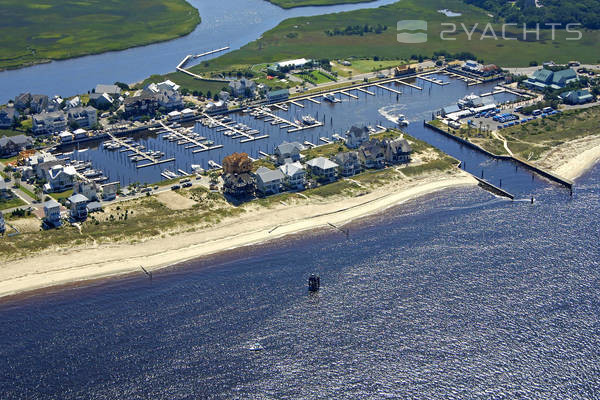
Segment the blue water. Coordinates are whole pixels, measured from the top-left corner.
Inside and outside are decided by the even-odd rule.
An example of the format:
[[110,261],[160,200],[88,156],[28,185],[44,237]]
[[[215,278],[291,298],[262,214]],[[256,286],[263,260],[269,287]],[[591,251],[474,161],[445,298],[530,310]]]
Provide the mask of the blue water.
[[[542,183],[529,172],[519,168],[512,162],[494,160],[436,132],[423,126],[423,120],[430,120],[433,113],[472,92],[479,94],[488,92],[494,87],[494,83],[468,87],[463,81],[450,79],[442,74],[437,77],[451,83],[444,86],[436,85],[418,78],[415,83],[424,89],[419,90],[397,84],[387,84],[394,89],[402,91],[402,96],[378,87],[369,87],[375,97],[356,90],[349,91],[359,99],[338,95],[340,103],[333,104],[325,102],[318,104],[305,100],[298,101],[305,107],[300,107],[290,104],[287,112],[276,110],[272,112],[288,120],[300,119],[302,115],[311,115],[324,122],[324,126],[292,133],[246,114],[239,113],[231,116],[234,120],[248,125],[270,136],[265,139],[244,143],[226,136],[222,132],[197,124],[196,131],[224,148],[194,154],[192,149],[187,149],[182,145],[164,140],[155,134],[138,135],[137,141],[149,150],[158,150],[165,153],[165,159],[176,158],[175,162],[139,169],[130,160],[127,153],[106,150],[98,143],[80,153],[76,150],[69,157],[80,160],[92,160],[94,168],[103,170],[111,181],[120,181],[123,187],[133,182],[150,183],[161,181],[161,171],[165,169],[191,171],[191,164],[197,164],[209,169],[208,161],[213,160],[220,164],[224,157],[234,152],[245,152],[255,158],[261,158],[260,151],[273,153],[275,147],[284,141],[308,141],[315,144],[322,144],[320,137],[332,138],[335,133],[343,135],[353,124],[380,125],[394,128],[397,115],[403,114],[412,122],[407,129],[408,133],[437,147],[463,162],[466,170],[491,182],[505,188],[516,195],[528,196]],[[496,102],[502,102],[516,98],[513,94],[502,93],[494,96]]]
[[[553,184],[536,189],[537,204],[504,201],[476,188],[452,190],[413,200],[374,216],[349,224],[350,238],[325,229],[176,266],[156,274],[152,283],[140,275],[0,304],[0,391],[3,399],[197,399],[370,399],[393,398],[428,399],[596,399],[600,397],[600,268],[598,244],[600,220],[600,166],[579,179],[572,200]],[[320,273],[323,290],[312,296],[306,293],[306,278],[311,271]],[[265,350],[257,353],[247,348],[259,341]]]
[[[284,19],[301,16],[309,16],[376,7],[396,2],[398,0],[377,0],[372,2],[321,7],[304,7],[287,10],[278,7],[265,0],[187,0],[190,4],[199,10],[202,21],[193,32],[184,37],[166,42],[119,51],[48,63],[21,69],[0,72],[0,103],[4,103],[19,94],[28,91],[39,94],[70,96],[86,92],[100,83],[112,83],[116,81],[131,83],[141,81],[153,74],[161,74],[175,71],[175,67],[187,54],[198,54],[229,45],[233,51],[258,38],[261,34],[275,26]],[[198,60],[203,61],[217,57],[224,53],[219,53]]]

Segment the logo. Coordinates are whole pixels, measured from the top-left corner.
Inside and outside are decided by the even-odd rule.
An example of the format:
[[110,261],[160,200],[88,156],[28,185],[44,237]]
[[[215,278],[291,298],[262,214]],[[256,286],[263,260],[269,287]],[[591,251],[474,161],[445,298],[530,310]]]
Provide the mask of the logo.
[[[421,20],[403,20],[397,22],[397,31],[413,31],[411,32],[402,32],[397,34],[397,41],[400,43],[422,43],[427,42],[427,21]],[[413,32],[415,31],[425,31],[423,32]]]

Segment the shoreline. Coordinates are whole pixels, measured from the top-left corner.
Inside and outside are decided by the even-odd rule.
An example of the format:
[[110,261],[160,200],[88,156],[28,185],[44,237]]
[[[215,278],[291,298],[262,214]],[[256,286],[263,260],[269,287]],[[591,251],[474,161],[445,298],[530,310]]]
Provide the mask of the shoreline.
[[600,161],[600,135],[595,136],[590,136],[570,141],[556,147],[546,153],[543,157],[543,161],[535,163],[541,166],[549,169],[553,172],[568,179],[573,180],[579,177],[592,168]]
[[[192,233],[184,233],[164,238],[151,239],[135,244],[123,244],[103,245],[93,248],[53,251],[48,254],[43,253],[32,257],[8,262],[0,271],[0,300],[7,300],[16,296],[41,293],[52,288],[68,286],[96,280],[123,276],[140,271],[140,264],[149,271],[154,271],[202,257],[265,242],[332,224],[339,225],[380,212],[415,198],[450,188],[476,186],[476,180],[466,173],[458,171],[454,175],[427,176],[400,190],[391,192],[385,186],[363,196],[325,203],[264,210],[253,215],[235,217],[212,228]],[[260,218],[267,213],[271,218]]]

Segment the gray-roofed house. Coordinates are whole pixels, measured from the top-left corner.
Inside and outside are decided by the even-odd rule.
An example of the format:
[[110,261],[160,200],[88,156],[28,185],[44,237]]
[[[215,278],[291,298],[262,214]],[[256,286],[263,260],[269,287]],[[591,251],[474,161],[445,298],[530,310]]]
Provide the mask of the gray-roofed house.
[[278,169],[272,170],[265,167],[261,165],[255,173],[256,177],[256,182],[257,190],[261,193],[266,195],[269,194],[276,194],[280,192],[281,186],[284,179],[284,175],[282,171]]
[[114,102],[114,99],[107,93],[93,93],[89,95],[89,102],[97,107],[104,108],[110,107]]
[[12,127],[14,123],[18,119],[20,115],[18,111],[15,107],[10,107],[10,106],[0,110],[0,129],[8,129]]
[[78,194],[78,193],[83,195],[88,199],[93,201],[98,199],[98,195],[99,189],[98,185],[92,181],[78,181],[74,183],[73,192],[74,194]]
[[40,113],[48,110],[49,103],[49,99],[48,96],[44,95],[32,95],[31,98],[30,104],[30,108],[32,113]]
[[334,157],[334,161],[340,166],[340,174],[345,177],[354,175],[360,172],[362,168],[360,160],[357,152],[355,150],[350,152],[340,152]]
[[11,137],[4,136],[0,138],[0,156],[5,157],[10,157],[15,155],[24,150],[32,147],[33,140],[28,136],[22,135],[9,136]]
[[284,185],[293,190],[303,190],[305,186],[305,180],[306,172],[304,168],[300,162],[296,162],[292,163],[287,163],[283,165],[279,166],[279,170],[284,174]]
[[99,94],[106,93],[110,95],[111,95],[111,97],[120,95],[121,91],[121,89],[119,86],[111,84],[98,84],[95,88],[94,92]]
[[15,97],[14,101],[14,105],[18,110],[23,111],[29,107],[32,97],[30,93],[23,93]]
[[287,163],[299,161],[300,159],[300,152],[305,147],[298,142],[284,142],[277,146],[274,152],[277,159],[277,163],[280,165]]
[[88,128],[94,126],[97,122],[97,111],[94,107],[88,106],[86,107],[76,107],[68,109],[67,114],[68,119],[69,123],[76,123],[78,127]]
[[385,140],[385,160],[389,163],[406,163],[410,162],[410,156],[412,149],[410,145],[406,139],[400,138],[390,140]]
[[444,107],[443,107],[441,112],[442,116],[445,116],[449,114],[455,113],[460,111],[460,107],[456,104],[448,106]]
[[365,143],[363,143],[359,149],[359,157],[361,161],[365,168],[372,169],[383,168],[385,163],[385,147],[383,143],[376,139],[372,139]]
[[346,143],[347,147],[352,148],[357,148],[365,142],[369,140],[370,134],[368,127],[365,126],[361,127],[354,125],[345,133],[347,138]]
[[306,164],[309,168],[312,174],[322,179],[333,181],[337,176],[337,172],[339,165],[332,161],[326,158],[322,157],[318,157],[308,161]]
[[56,200],[52,199],[44,203],[44,221],[48,226],[53,227],[58,227],[61,225],[60,204]]
[[65,130],[67,126],[67,119],[65,114],[61,111],[57,111],[53,112],[44,112],[37,114],[32,117],[32,127],[33,133],[37,135],[44,134],[48,134],[57,133],[61,132]]
[[87,206],[88,213],[99,212],[103,210],[101,203],[97,201],[95,201],[88,203]]
[[83,220],[87,217],[88,213],[87,204],[89,201],[89,199],[80,193],[76,193],[69,197],[68,200],[70,204],[70,214],[73,219],[78,220]]
[[243,198],[253,196],[256,188],[256,181],[253,176],[247,173],[236,174],[230,173],[223,176],[223,190],[224,194],[237,198]]
[[231,88],[234,97],[251,97],[256,89],[256,85],[254,81],[244,78],[229,82],[229,88]]
[[5,179],[0,179],[0,200],[8,200],[13,199],[14,195],[9,186],[4,180]]

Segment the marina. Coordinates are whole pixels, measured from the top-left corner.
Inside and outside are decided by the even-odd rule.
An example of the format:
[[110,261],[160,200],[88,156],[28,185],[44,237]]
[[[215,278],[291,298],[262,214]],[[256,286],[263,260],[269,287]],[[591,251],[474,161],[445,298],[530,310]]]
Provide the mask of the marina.
[[[517,98],[517,94],[502,90],[490,82],[467,87],[462,79],[450,78],[446,85],[432,83],[426,92],[415,83],[422,77],[418,74],[413,78],[387,78],[376,82],[359,84],[315,94],[301,95],[279,103],[257,106],[221,115],[202,114],[196,122],[182,123],[168,123],[164,121],[155,129],[131,134],[131,140],[118,138],[116,134],[112,134],[102,147],[90,142],[85,153],[74,152],[68,157],[93,163],[95,169],[102,170],[111,181],[119,181],[123,186],[136,181],[150,183],[164,179],[162,164],[168,163],[171,171],[190,171],[211,169],[220,164],[224,157],[234,152],[245,152],[254,159],[272,156],[276,146],[283,142],[297,141],[310,147],[344,140],[346,131],[354,124],[365,124],[375,131],[402,126],[408,133],[431,143],[441,135],[429,129],[409,122],[421,121],[431,118],[431,114],[471,93],[492,95],[498,104]],[[449,78],[443,71],[426,75],[428,80],[439,81]],[[472,174],[478,175],[481,171],[477,165],[483,161],[467,161],[468,168],[473,168]],[[460,149],[450,151],[451,156],[461,159]],[[401,92],[393,87],[400,84],[407,88]],[[493,173],[485,176],[493,185]],[[316,102],[311,99],[330,99]],[[120,141],[127,140],[126,146]]]

